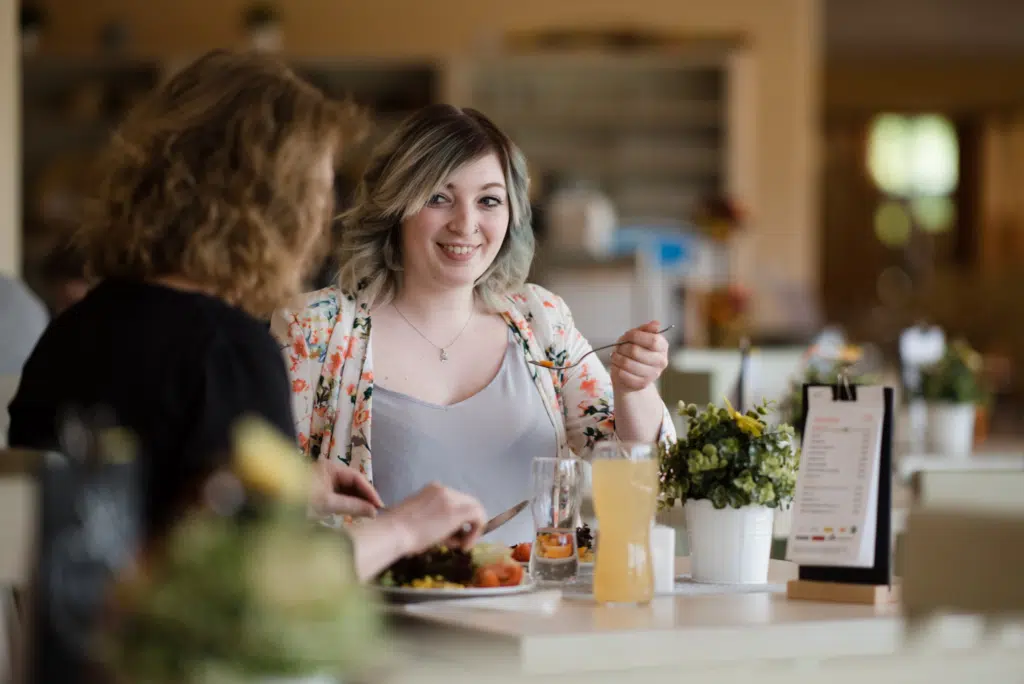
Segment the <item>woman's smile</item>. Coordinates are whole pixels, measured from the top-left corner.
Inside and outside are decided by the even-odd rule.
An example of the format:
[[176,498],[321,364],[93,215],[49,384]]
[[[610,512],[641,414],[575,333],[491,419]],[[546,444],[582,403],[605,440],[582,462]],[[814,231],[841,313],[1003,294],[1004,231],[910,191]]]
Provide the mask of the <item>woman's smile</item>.
[[474,258],[479,249],[480,245],[454,244],[437,243],[443,255],[449,260],[457,262],[467,262]]

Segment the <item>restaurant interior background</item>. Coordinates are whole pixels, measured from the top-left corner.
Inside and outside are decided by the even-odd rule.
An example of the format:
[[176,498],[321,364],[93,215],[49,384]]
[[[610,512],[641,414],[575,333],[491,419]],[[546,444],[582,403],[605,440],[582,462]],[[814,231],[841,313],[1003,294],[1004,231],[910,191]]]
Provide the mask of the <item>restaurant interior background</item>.
[[[343,206],[372,144],[412,110],[436,100],[480,108],[511,134],[530,160],[539,247],[532,278],[566,298],[583,333],[597,346],[652,318],[675,325],[671,359],[659,389],[670,407],[678,400],[722,403],[723,395],[790,400],[799,393],[815,344],[842,358],[852,344],[858,357],[901,391],[901,339],[939,325],[949,341],[963,339],[981,353],[991,396],[969,398],[968,448],[948,459],[893,438],[878,538],[893,541],[887,578],[904,582],[901,603],[788,600],[784,582],[797,579],[798,565],[783,561],[790,529],[786,510],[773,518],[770,592],[662,595],[646,613],[602,612],[588,603],[566,601],[556,616],[451,609],[451,623],[410,620],[392,634],[403,681],[425,682],[422,661],[444,663],[436,681],[454,682],[451,671],[485,683],[467,664],[516,678],[537,671],[559,681],[620,682],[629,666],[674,682],[701,669],[705,681],[854,682],[1022,681],[1019,620],[999,653],[986,642],[1024,604],[1020,515],[1024,452],[1024,0],[273,0],[0,0],[0,273],[23,278],[55,313],[81,294],[82,266],[67,242],[93,189],[89,163],[126,109],[176,67],[214,47],[272,49],[330,95],[353,98],[371,112],[377,128],[368,141],[347,150],[337,177],[337,201]],[[35,557],[36,478],[0,472],[0,589],[27,587]],[[985,624],[954,623],[932,651],[915,651],[914,632],[939,610],[983,615]],[[675,528],[671,568],[682,577],[692,568],[682,505],[659,513],[658,522]],[[21,621],[0,621],[0,684],[8,654],[19,655]],[[903,402],[894,433],[914,426],[910,402]],[[917,678],[891,678],[900,667]],[[331,277],[329,260],[315,280]]]
[[[76,277],[74,260],[57,247],[78,222],[90,189],[89,160],[126,107],[180,62],[216,46],[275,48],[310,80],[338,96],[350,96],[372,111],[380,137],[403,115],[433,100],[478,107],[508,129],[530,159],[540,245],[534,278],[564,295],[593,343],[613,341],[618,331],[654,317],[675,324],[676,342],[686,349],[734,349],[745,336],[761,349],[803,349],[825,326],[840,326],[851,340],[895,358],[900,332],[917,323],[935,323],[978,348],[992,365],[1000,416],[1024,403],[1024,341],[1024,282],[1017,273],[1024,257],[1024,31],[1024,4],[1016,0],[631,0],[472,2],[461,0],[292,0],[258,4],[245,0],[32,0],[2,0],[0,72],[0,270],[22,275],[54,309],[61,307],[59,286]],[[582,202],[591,220],[583,233],[559,227],[558,212],[568,196]],[[338,199],[343,204],[368,148],[349,149],[338,177]],[[999,429],[1018,429],[1020,421],[1004,420]]]

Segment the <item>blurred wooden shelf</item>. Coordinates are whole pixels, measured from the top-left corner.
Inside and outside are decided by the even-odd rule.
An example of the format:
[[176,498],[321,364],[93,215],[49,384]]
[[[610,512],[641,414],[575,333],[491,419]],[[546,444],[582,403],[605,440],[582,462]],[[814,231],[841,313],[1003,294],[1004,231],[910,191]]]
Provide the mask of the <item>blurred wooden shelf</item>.
[[[481,109],[497,121],[523,149],[535,176],[547,175],[596,183],[615,203],[622,223],[655,220],[683,223],[690,218],[698,197],[723,190],[727,179],[729,50],[721,48],[692,54],[595,54],[561,53],[491,57],[464,63],[448,74],[449,100]],[[654,186],[658,191],[644,192]]]

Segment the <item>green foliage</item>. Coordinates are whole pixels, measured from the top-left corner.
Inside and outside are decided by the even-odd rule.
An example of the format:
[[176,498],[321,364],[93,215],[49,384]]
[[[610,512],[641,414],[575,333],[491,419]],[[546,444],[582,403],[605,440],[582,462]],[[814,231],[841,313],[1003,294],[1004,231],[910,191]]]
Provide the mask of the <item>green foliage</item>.
[[380,625],[371,600],[356,577],[351,546],[346,536],[308,521],[306,508],[312,465],[298,458],[295,444],[258,419],[242,419],[233,432],[234,459],[231,467],[214,474],[205,484],[202,502],[177,524],[157,548],[151,549],[142,568],[128,574],[116,587],[111,618],[101,632],[102,658],[120,681],[153,684],[242,684],[266,678],[355,675],[379,660]]
[[982,361],[980,355],[965,342],[957,341],[947,346],[944,356],[935,364],[922,370],[922,397],[929,402],[964,403],[981,404],[989,398],[981,378],[981,369]]
[[688,420],[686,433],[680,440],[667,448],[661,447],[660,468],[662,488],[660,504],[666,508],[691,499],[709,499],[716,508],[762,505],[773,508],[787,506],[794,496],[799,458],[793,429],[788,425],[768,426],[765,420],[770,406],[767,401],[745,414],[733,411],[731,406],[720,408],[710,404],[702,411],[696,405],[680,403],[679,414]]
[[151,572],[137,576],[119,586],[117,619],[104,638],[106,660],[125,681],[159,684],[248,682],[258,678],[351,672],[367,665],[379,637],[378,624],[372,605],[354,576],[347,544],[337,532],[310,526],[300,511],[279,509],[244,522],[205,511],[193,515],[178,528]]

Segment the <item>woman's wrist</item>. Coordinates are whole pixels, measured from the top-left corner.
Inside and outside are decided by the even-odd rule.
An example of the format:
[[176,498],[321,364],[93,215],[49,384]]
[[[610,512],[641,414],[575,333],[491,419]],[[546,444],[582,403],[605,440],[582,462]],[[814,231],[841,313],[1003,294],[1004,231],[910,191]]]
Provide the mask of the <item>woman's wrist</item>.
[[366,581],[377,575],[396,560],[412,552],[415,543],[413,536],[407,526],[392,516],[385,515],[379,518],[364,521],[349,527],[348,531],[353,547],[353,556],[355,560],[356,571],[360,581]]
[[618,389],[614,389],[614,403],[615,433],[620,441],[653,442],[657,440],[661,430],[664,413],[662,400],[655,385],[652,384],[642,390],[621,393]]

